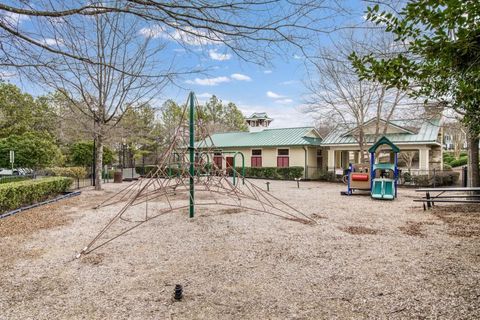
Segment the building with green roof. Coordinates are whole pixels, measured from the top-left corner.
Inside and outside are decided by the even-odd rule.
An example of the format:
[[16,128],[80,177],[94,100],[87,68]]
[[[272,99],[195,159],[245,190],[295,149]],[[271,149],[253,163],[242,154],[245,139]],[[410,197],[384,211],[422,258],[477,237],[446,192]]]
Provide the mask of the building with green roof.
[[[233,164],[233,153],[240,152],[245,156],[245,167],[283,167],[300,166],[304,168],[304,178],[313,178],[319,169],[333,171],[340,174],[348,167],[349,163],[358,163],[361,157],[357,140],[359,128],[353,125],[338,127],[332,131],[323,139],[314,127],[276,128],[272,130],[269,126],[273,120],[265,113],[255,113],[246,119],[249,132],[233,132],[212,134],[211,138],[196,143],[196,149],[214,149],[213,159],[219,168],[226,168]],[[372,119],[363,124],[363,131],[365,135],[366,151],[371,146],[382,136],[386,137],[400,148],[401,152],[413,154],[412,159],[414,169],[425,170],[439,169],[443,168],[442,151],[442,136],[443,132],[440,118],[426,120],[418,119],[396,120],[389,121]]]
[[[442,169],[443,165],[443,148],[442,144],[443,138],[442,122],[440,117],[432,119],[407,119],[386,121],[382,119],[378,122],[376,118],[370,120],[363,124],[364,139],[366,143],[366,149],[373,145],[380,137],[385,136],[401,149],[401,154],[412,156],[414,170],[426,171],[436,169]],[[322,142],[322,146],[324,150],[324,158],[328,160],[323,164],[330,170],[335,170],[339,172],[348,166],[349,163],[358,163],[360,155],[358,140],[358,134],[359,130],[358,126],[348,125],[347,126],[339,127],[329,133]]]
[[196,143],[196,148],[200,149],[209,149],[214,148],[214,160],[217,166],[224,168],[233,164],[233,152],[242,152],[245,158],[245,166],[250,167],[285,167],[300,166],[304,168],[304,174],[305,178],[311,178],[317,167],[321,166],[321,145],[322,139],[317,130],[313,127],[281,128],[272,129],[268,128],[273,119],[269,118],[266,113],[255,113],[246,119],[249,130],[248,132],[237,132],[219,133],[211,135],[211,139],[207,139]]

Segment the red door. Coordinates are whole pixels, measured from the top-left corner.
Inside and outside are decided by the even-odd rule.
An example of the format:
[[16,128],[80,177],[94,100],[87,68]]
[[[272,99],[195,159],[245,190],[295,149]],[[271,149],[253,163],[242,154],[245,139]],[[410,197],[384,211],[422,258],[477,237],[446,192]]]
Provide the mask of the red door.
[[216,166],[218,169],[222,169],[222,156],[214,156],[214,162]]
[[226,157],[226,164],[227,174],[232,174],[233,162],[233,157]]

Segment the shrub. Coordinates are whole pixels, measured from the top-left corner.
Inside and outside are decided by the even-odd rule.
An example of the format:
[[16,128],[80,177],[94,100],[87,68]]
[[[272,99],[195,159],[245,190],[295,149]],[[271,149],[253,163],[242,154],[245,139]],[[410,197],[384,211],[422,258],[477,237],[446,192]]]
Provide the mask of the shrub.
[[[77,166],[81,166],[88,167],[92,166],[93,160],[93,141],[81,141],[77,142],[70,146],[69,153],[69,159],[71,164]],[[114,159],[114,154],[112,150],[105,145],[103,148],[103,155],[102,159],[103,165],[107,164],[108,165],[112,164]]]
[[51,177],[49,178],[39,179],[17,182],[6,183],[0,185],[0,212],[17,209],[17,208],[43,201],[53,196],[66,191],[72,183],[72,179],[63,177]]
[[421,175],[413,176],[413,181],[416,186],[421,187],[429,187],[435,185],[435,187],[445,186],[449,186],[453,185],[458,182],[460,174],[459,172],[451,171],[440,171],[435,173],[435,175],[432,174],[428,175]]
[[69,177],[77,179],[81,179],[87,177],[87,170],[83,167],[51,167],[53,168],[49,168],[45,169],[45,174],[49,176],[54,176]]
[[434,181],[436,187],[443,186],[450,186],[454,184],[458,181],[460,174],[459,172],[453,172],[455,171],[447,172],[443,171],[445,172],[439,172],[435,174],[432,185]]
[[412,176],[410,172],[406,172],[404,173],[403,174],[403,178],[405,182],[412,182]]
[[313,179],[323,181],[327,181],[334,182],[337,180],[335,172],[326,170],[319,170],[313,175]]
[[446,163],[444,163],[443,168],[443,170],[450,171],[452,170],[452,166]]
[[449,163],[451,167],[455,167],[467,165],[468,159],[467,157],[461,157],[460,159],[454,160]]
[[[268,179],[275,179],[292,180],[296,178],[300,178],[303,177],[304,171],[304,167],[292,167],[281,168],[273,167],[245,167],[245,177],[261,178]],[[240,173],[242,172],[242,167],[236,167],[236,171]]]
[[412,177],[414,178],[412,179],[415,185],[421,187],[427,187],[431,185],[431,181],[429,175],[417,175]]

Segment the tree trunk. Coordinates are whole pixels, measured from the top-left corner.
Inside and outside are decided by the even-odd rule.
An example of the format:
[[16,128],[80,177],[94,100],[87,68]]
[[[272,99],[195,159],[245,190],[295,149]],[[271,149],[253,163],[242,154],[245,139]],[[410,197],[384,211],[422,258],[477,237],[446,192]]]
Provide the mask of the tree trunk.
[[478,134],[469,132],[467,136],[468,144],[468,187],[480,187],[479,164],[479,138]]
[[95,190],[102,190],[102,178],[103,156],[103,147],[104,143],[103,141],[103,137],[101,134],[97,135],[96,136],[96,142],[95,146],[96,150],[95,155],[96,155],[95,168],[96,173],[95,178]]

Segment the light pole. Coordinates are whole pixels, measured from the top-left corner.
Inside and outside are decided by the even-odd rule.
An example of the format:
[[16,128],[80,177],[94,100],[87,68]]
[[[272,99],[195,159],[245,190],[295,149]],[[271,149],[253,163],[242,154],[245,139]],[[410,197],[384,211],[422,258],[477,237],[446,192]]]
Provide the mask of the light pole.
[[96,138],[94,135],[93,144],[93,152],[92,169],[92,185],[95,186],[96,184],[96,148]]
[[124,138],[122,138],[122,159],[121,163],[122,162],[121,166],[122,170],[122,176],[123,174],[123,170],[125,167],[125,155],[126,143],[126,139]]

